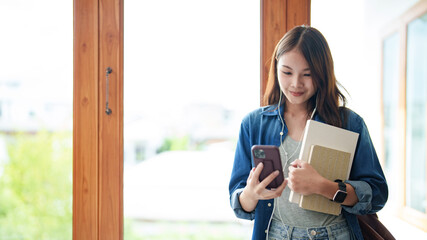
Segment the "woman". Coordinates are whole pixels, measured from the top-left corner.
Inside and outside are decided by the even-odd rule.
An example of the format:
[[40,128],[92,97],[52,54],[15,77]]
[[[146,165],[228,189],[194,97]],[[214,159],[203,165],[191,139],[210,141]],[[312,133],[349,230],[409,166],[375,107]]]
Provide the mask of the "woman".
[[[306,26],[299,26],[286,33],[276,46],[272,59],[264,102],[266,106],[249,113],[242,121],[229,188],[231,205],[237,217],[251,220],[255,219],[253,235],[254,239],[363,239],[356,216],[377,212],[385,205],[388,195],[387,184],[366,126],[362,118],[354,112],[345,107],[346,99],[338,88],[334,73],[333,62],[330,50],[324,37],[317,29]],[[309,164],[297,159],[306,122],[308,118],[359,133],[359,137],[349,179],[344,184],[325,179]],[[254,166],[251,156],[252,145],[277,145],[280,150],[285,179],[282,185],[275,189],[265,188],[280,172],[276,171],[260,182],[259,176],[263,168],[262,164]],[[332,215],[306,210],[288,201],[290,190],[303,195],[318,194],[342,204],[343,210],[339,216]],[[342,188],[347,192],[346,196],[334,199],[335,194]]]

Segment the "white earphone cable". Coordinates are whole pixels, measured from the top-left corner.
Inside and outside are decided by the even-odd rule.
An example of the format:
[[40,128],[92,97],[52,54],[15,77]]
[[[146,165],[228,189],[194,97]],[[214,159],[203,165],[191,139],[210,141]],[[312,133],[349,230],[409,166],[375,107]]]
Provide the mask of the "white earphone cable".
[[[303,136],[306,129],[306,125],[300,138],[297,146],[294,152],[288,157],[288,155],[282,144],[282,138],[284,134],[283,132],[285,124],[280,112],[281,103],[282,95],[282,91],[280,91],[280,94],[278,106],[278,112],[282,125],[282,129],[280,133],[280,145],[285,154],[286,158],[286,161],[283,167],[282,171],[285,172],[285,168],[288,163],[289,159],[291,159],[298,150],[302,141]],[[317,97],[316,100],[316,104],[310,117],[310,120],[312,120],[317,109]],[[280,208],[276,208],[278,209],[279,216],[283,226],[284,226],[286,230],[286,226],[284,223],[281,213]],[[275,201],[273,209],[273,214],[276,207],[276,203],[278,206],[280,197],[276,197],[278,198],[275,198]],[[268,232],[267,235],[268,237]]]

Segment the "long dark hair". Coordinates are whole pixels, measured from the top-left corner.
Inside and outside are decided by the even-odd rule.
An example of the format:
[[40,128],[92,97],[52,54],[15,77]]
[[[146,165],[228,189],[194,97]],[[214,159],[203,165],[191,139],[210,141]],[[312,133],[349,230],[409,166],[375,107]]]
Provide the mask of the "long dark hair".
[[286,33],[276,46],[272,56],[267,85],[263,101],[264,105],[269,105],[278,104],[281,90],[278,82],[277,71],[277,67],[278,59],[284,54],[297,48],[303,55],[309,66],[314,86],[317,91],[315,95],[309,99],[307,112],[312,112],[317,104],[316,113],[327,123],[339,127],[343,127],[343,119],[341,118],[340,101],[343,107],[345,107],[346,99],[337,86],[340,85],[336,79],[334,72],[334,66],[332,56],[326,40],[322,34],[314,27],[304,26],[298,26]]

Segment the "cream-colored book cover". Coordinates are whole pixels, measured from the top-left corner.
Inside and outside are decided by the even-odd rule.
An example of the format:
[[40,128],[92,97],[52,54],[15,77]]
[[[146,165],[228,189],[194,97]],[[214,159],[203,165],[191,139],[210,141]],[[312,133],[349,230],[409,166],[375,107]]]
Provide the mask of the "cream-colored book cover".
[[[350,153],[316,145],[312,145],[310,156],[308,161],[315,170],[321,175],[329,180],[333,181],[337,179],[347,180],[347,171],[351,168],[350,161]],[[341,213],[341,204],[333,202],[326,198],[320,195],[312,194],[314,195],[301,196],[300,207],[306,209],[329,214],[338,215]]]
[[[303,139],[299,156],[299,159],[308,162],[309,157],[312,145],[317,145],[350,153],[350,167],[353,160],[359,134],[351,131],[316,121],[312,120],[308,120],[306,124],[306,128]],[[303,195],[290,191],[289,201],[299,204],[302,196]],[[350,173],[351,167],[346,174],[344,179],[348,179]]]

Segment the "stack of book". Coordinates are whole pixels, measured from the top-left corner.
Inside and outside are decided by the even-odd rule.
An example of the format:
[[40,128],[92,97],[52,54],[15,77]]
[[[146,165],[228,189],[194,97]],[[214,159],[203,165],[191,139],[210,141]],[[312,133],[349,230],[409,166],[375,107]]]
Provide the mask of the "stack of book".
[[[348,180],[356,147],[359,134],[340,128],[312,120],[308,120],[302,143],[299,159],[310,163],[320,175],[332,181],[337,179]],[[322,196],[314,194],[305,196],[291,191],[289,201],[299,204],[299,206],[306,209],[330,214],[337,215],[341,214],[341,204],[333,202]]]

